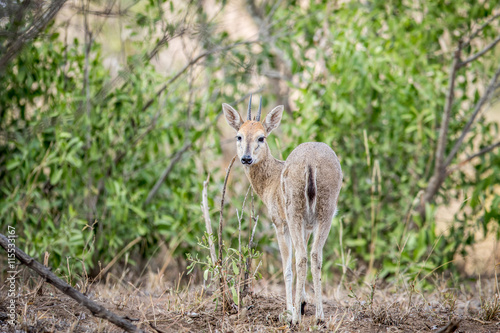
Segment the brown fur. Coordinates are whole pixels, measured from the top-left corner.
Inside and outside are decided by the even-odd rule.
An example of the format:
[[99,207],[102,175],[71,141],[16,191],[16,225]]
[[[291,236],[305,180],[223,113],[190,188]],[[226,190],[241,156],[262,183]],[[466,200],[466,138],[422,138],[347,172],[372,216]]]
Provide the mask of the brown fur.
[[[277,233],[277,237],[282,258],[284,276],[286,288],[287,310],[292,311],[292,323],[301,322],[301,306],[305,298],[305,282],[307,271],[307,243],[312,232],[314,236],[311,252],[311,264],[315,294],[316,318],[324,320],[322,301],[321,281],[322,251],[328,235],[336,208],[342,181],[342,173],[339,160],[331,148],[323,143],[312,142],[304,143],[295,148],[285,161],[276,160],[272,155],[266,141],[260,142],[258,138],[265,137],[279,125],[283,110],[283,106],[278,106],[269,113],[263,123],[248,120],[244,123],[238,112],[228,105],[223,103],[223,110],[229,125],[235,129],[241,140],[237,142],[238,157],[250,156],[253,162],[249,165],[245,165],[245,172],[254,189],[267,207]],[[292,241],[295,249],[297,278],[295,302],[292,301],[292,271],[291,267],[292,251]]]

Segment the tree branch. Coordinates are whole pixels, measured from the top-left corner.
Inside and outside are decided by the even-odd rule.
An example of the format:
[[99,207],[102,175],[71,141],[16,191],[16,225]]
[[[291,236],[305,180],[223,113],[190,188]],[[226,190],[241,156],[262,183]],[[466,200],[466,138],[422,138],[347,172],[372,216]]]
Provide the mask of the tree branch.
[[269,47],[270,52],[274,55],[271,65],[272,66],[271,70],[275,70],[281,74],[279,75],[266,71],[273,76],[262,74],[270,79],[270,87],[272,88],[274,95],[279,96],[277,103],[285,105],[285,111],[293,118],[289,103],[289,88],[285,87],[285,92],[281,91],[280,79],[288,83],[291,82],[292,74],[291,70],[292,66],[291,62],[287,59],[286,55],[281,48],[277,47],[272,34],[271,29],[272,16],[282,1],[280,0],[275,2],[268,16],[266,17],[260,7],[258,7],[255,0],[246,0],[247,7],[248,11],[258,28],[259,38],[264,41]]
[[450,163],[455,156],[459,149],[465,137],[468,133],[477,116],[486,102],[489,100],[492,94],[495,90],[498,80],[500,76],[500,67],[499,67],[492,78],[489,84],[485,93],[476,104],[473,112],[469,120],[462,131],[460,136],[455,143],[452,149],[448,155],[444,164],[445,169]]
[[473,39],[479,35],[491,22],[500,17],[500,13],[497,14],[491,17],[487,20],[477,29],[469,36],[467,41],[464,45],[464,46],[469,45],[472,40]]
[[128,332],[143,332],[124,318],[120,317],[98,304],[88,298],[55,275],[49,268],[41,264],[33,258],[29,256],[21,250],[13,245],[9,239],[4,235],[0,233],[0,245],[4,250],[8,252],[14,249],[16,258],[23,264],[33,270],[48,282],[65,294],[72,298],[80,304],[84,306],[96,317],[105,319],[110,322]]
[[257,41],[248,41],[246,42],[237,42],[224,47],[217,47],[213,49],[204,52],[200,54],[191,60],[165,84],[156,92],[155,96],[146,103],[142,109],[143,112],[150,107],[154,102],[168,87],[168,86],[174,82],[188,69],[202,59],[212,54],[229,50],[237,46],[242,45],[246,45],[250,44],[257,43]]
[[153,188],[148,195],[145,202],[145,205],[149,204],[152,199],[155,195],[159,189],[161,185],[165,180],[173,169],[173,168],[181,158],[184,153],[192,146],[192,142],[187,142],[182,148],[177,151],[171,160],[170,164],[169,165],[164,171],[160,177],[157,181]]
[[463,67],[472,62],[476,60],[485,54],[489,51],[496,45],[500,42],[500,36],[498,36],[493,42],[488,45],[482,50],[471,56],[465,60],[460,63],[460,67]]
[[67,0],[53,0],[46,11],[42,14],[40,18],[36,18],[33,24],[29,27],[25,33],[17,38],[14,42],[7,46],[7,50],[5,52],[0,58],[0,74],[4,71],[8,63],[22,50],[25,45],[36,37],[40,33],[44,30],[50,21],[52,20],[62,7]]
[[500,141],[497,142],[482,149],[478,152],[473,154],[464,160],[458,163],[452,168],[448,169],[447,174],[448,175],[459,169],[474,159],[483,155],[493,150],[498,147],[500,147]]
[[446,176],[446,171],[444,162],[447,138],[448,134],[450,116],[454,100],[455,83],[460,64],[461,51],[463,46],[462,41],[460,41],[455,51],[452,64],[450,70],[450,74],[446,100],[443,112],[435,156],[435,163],[434,172],[424,192],[419,206],[417,210],[423,221],[425,218],[425,205],[431,201],[439,189]]

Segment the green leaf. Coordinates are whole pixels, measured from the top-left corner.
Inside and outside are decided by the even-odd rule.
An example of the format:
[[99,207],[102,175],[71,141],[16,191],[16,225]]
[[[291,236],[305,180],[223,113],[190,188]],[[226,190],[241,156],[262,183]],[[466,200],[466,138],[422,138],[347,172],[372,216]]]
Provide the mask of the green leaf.
[[50,182],[51,185],[56,185],[59,181],[61,178],[63,171],[63,169],[59,169],[55,171],[54,171],[51,173]]
[[238,267],[235,261],[232,262],[233,270],[233,271],[235,275],[239,275],[239,271],[240,272]]
[[209,280],[208,279],[209,269],[206,269],[204,272],[203,276],[205,281]]

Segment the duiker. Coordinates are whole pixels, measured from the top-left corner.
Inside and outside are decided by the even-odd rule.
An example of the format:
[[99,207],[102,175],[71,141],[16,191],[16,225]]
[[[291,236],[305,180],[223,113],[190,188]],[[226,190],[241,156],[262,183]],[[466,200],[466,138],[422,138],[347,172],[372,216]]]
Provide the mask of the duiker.
[[[292,323],[300,322],[305,303],[305,283],[307,272],[307,247],[310,234],[314,235],[310,254],[315,298],[316,316],[317,320],[324,320],[322,301],[321,274],[323,248],[329,233],[336,208],[343,177],[339,160],[333,150],[326,143],[310,142],[301,144],[294,149],[285,161],[274,158],[266,141],[268,136],[280,123],[284,108],[282,104],[272,109],[261,124],[260,120],[262,103],[261,97],[258,113],[254,120],[251,119],[251,96],[245,121],[234,108],[227,104],[222,105],[225,117],[229,125],[237,132],[236,137],[237,153],[254,190],[266,205],[275,228],[282,260],[286,292],[286,309],[292,313]],[[292,244],[295,249],[296,275],[295,303],[292,299]]]

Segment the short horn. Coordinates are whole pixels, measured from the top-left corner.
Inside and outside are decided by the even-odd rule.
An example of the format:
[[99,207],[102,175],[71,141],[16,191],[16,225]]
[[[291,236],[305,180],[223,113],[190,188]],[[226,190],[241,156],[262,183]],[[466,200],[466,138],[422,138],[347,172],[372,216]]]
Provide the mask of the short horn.
[[247,117],[248,120],[251,120],[251,107],[252,99],[252,95],[250,95],[250,98],[248,106]]
[[261,95],[260,99],[258,112],[256,117],[256,121],[260,121],[262,108],[262,97]]

